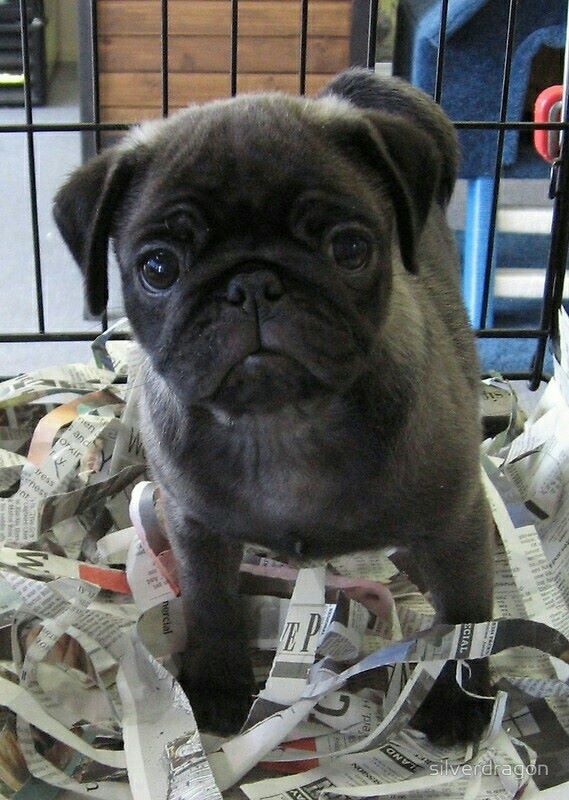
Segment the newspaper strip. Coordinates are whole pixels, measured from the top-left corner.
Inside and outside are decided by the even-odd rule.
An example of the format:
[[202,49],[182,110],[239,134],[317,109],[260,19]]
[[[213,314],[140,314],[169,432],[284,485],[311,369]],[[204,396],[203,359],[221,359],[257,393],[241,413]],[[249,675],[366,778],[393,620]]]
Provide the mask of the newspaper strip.
[[[65,520],[85,514],[91,509],[101,511],[103,515],[103,523],[105,532],[112,523],[105,513],[104,502],[121,492],[141,475],[141,467],[137,465],[131,465],[123,468],[120,472],[102,479],[95,480],[79,489],[53,494],[41,501],[39,513],[39,532],[44,533],[54,528]],[[102,504],[102,509],[97,507]]]
[[501,538],[504,545],[511,571],[528,618],[538,621],[542,621],[561,632],[565,636],[569,636],[569,611],[542,547],[536,528],[532,525],[515,528],[504,503],[485,472],[482,477],[486,491]]
[[340,592],[331,620],[318,646],[318,653],[346,662],[354,660],[361,654],[363,639],[371,619],[371,614],[362,604],[351,599],[344,593]]
[[142,481],[133,488],[130,505],[130,516],[139,540],[139,547],[154,564],[157,575],[170,586],[171,592],[175,595],[179,593],[176,571],[175,559],[157,513],[156,507],[158,491],[157,485],[150,482]]
[[22,573],[48,578],[63,577],[76,578],[96,585],[107,590],[124,594],[130,594],[130,588],[126,575],[123,571],[89,564],[43,551],[26,549],[22,550],[0,546],[0,564],[13,567]]
[[561,338],[560,347],[560,363],[554,358],[554,376],[549,383],[534,413],[530,418],[522,435],[513,442],[506,456],[503,468],[505,473],[513,482],[526,506],[534,516],[534,520],[545,555],[550,564],[550,570],[563,596],[565,606],[569,606],[569,357],[569,320],[566,312],[561,308],[559,318]]
[[116,473],[124,466],[134,464],[141,464],[145,465],[146,461],[140,431],[139,407],[141,388],[139,377],[139,371],[143,356],[142,351],[135,343],[129,342],[130,347],[127,354],[128,374],[126,403],[121,418],[121,426],[111,460],[111,473]]
[[18,425],[11,426],[2,424],[1,420],[6,412],[6,408],[0,412],[0,442],[3,451],[15,453],[23,450],[31,438],[34,428],[32,424]]
[[[191,797],[216,800],[221,797],[214,783],[197,731],[189,702],[170,674],[153,659],[141,645],[126,634],[126,629],[106,616],[89,610],[86,605],[93,595],[88,593],[85,601],[74,605],[55,595],[51,584],[45,585],[4,572],[3,576],[44,619],[41,632],[26,653],[28,665],[24,673],[33,682],[34,666],[57,641],[61,633],[72,633],[75,629],[93,638],[121,664],[117,681],[123,707],[123,732],[126,751],[95,750],[69,731],[37,704],[28,692],[24,701],[18,702],[23,693],[17,685],[10,684],[11,691],[2,695],[10,708],[69,746],[96,761],[111,766],[128,766],[130,781],[136,797],[179,799]],[[60,786],[96,797],[131,797],[125,785],[118,785],[110,780],[98,787],[80,785],[24,746],[23,754],[32,773]],[[159,767],[165,760],[168,767],[160,771]],[[150,753],[155,753],[154,760],[147,760]]]
[[[522,671],[517,674],[502,669],[511,691],[512,707],[518,715],[529,709],[531,724],[538,727],[544,738],[547,719],[556,719],[558,726],[569,728],[569,714],[567,710],[567,683],[558,679],[567,677],[566,663],[557,659],[567,659],[567,632],[563,617],[566,610],[566,577],[563,573],[567,549],[564,545],[567,528],[564,512],[566,475],[562,469],[543,471],[548,459],[540,457],[551,445],[547,437],[562,435],[563,412],[555,411],[537,430],[533,439],[527,435],[527,443],[517,451],[523,456],[518,459],[514,448],[510,461],[518,471],[521,465],[539,463],[538,480],[528,481],[532,493],[536,485],[540,487],[538,500],[528,492],[526,512],[534,516],[535,525],[526,515],[524,525],[502,522],[504,544],[500,552],[503,590],[498,593],[501,606],[510,618],[473,626],[439,626],[426,630],[432,620],[431,609],[428,603],[412,584],[402,582],[391,560],[383,553],[370,568],[364,555],[360,560],[366,569],[363,579],[350,571],[356,568],[348,563],[334,566],[353,582],[351,588],[344,583],[345,596],[340,595],[336,607],[323,604],[323,618],[319,633],[310,638],[319,640],[318,645],[326,650],[326,631],[339,648],[347,648],[354,659],[377,638],[385,637],[389,644],[342,671],[329,657],[315,664],[309,672],[300,677],[303,687],[299,694],[299,683],[278,712],[270,714],[205,758],[187,701],[180,698],[183,709],[179,709],[180,736],[174,727],[163,733],[168,722],[160,704],[151,714],[148,700],[157,681],[165,687],[162,695],[164,699],[181,690],[160,664],[154,663],[140,643],[144,642],[154,654],[167,659],[183,646],[184,633],[180,602],[167,582],[166,599],[151,594],[156,588],[148,577],[156,567],[155,552],[151,546],[147,561],[132,556],[131,574],[138,570],[138,586],[135,599],[144,612],[136,627],[139,639],[133,639],[136,612],[131,603],[122,607],[95,597],[96,587],[63,578],[46,585],[12,574],[9,582],[27,602],[14,616],[14,598],[0,591],[0,613],[14,618],[14,650],[21,679],[19,690],[34,698],[44,711],[76,738],[72,740],[79,748],[63,770],[50,763],[35,746],[30,722],[19,716],[17,728],[18,740],[36,774],[42,775],[53,783],[68,786],[78,784],[78,791],[95,796],[105,796],[113,782],[126,797],[131,797],[128,787],[116,779],[126,762],[132,787],[135,773],[140,775],[142,796],[154,796],[149,786],[153,776],[146,774],[152,769],[161,772],[163,793],[156,797],[185,797],[189,789],[186,784],[203,787],[195,796],[219,798],[219,793],[236,782],[262,758],[274,758],[282,766],[296,758],[300,769],[311,765],[317,754],[320,771],[325,770],[324,776],[316,777],[313,787],[306,783],[308,773],[292,778],[298,782],[298,789],[287,789],[283,797],[377,796],[404,793],[417,797],[434,796],[456,797],[477,791],[476,781],[481,776],[465,775],[464,750],[454,756],[453,764],[459,764],[464,771],[459,775],[453,774],[450,781],[434,780],[445,776],[420,773],[420,769],[402,768],[406,760],[423,766],[439,763],[442,758],[425,739],[407,730],[407,725],[422,697],[426,695],[438,668],[448,659],[479,658],[491,653],[496,660],[508,648],[518,648],[503,659],[505,665],[530,663],[514,658],[520,644],[531,645],[554,657],[555,670],[541,678]],[[128,477],[137,480],[144,468],[143,456],[138,446],[136,413],[124,425],[115,418],[120,414],[125,419],[126,409],[110,399],[112,404],[91,405],[84,417],[90,424],[93,420],[110,419],[109,430],[86,445],[80,441],[74,442],[81,455],[56,487],[39,477],[39,485],[45,488],[38,493],[33,486],[35,514],[30,514],[26,522],[21,521],[30,508],[24,503],[17,511],[19,528],[36,526],[35,535],[70,543],[70,551],[81,537],[81,528],[66,512],[75,503],[101,502],[109,507],[112,488]],[[125,737],[125,752],[112,765],[99,762],[97,788],[78,778],[88,764],[96,765],[91,756],[105,760],[105,749],[94,745],[95,728],[83,725],[80,730],[73,723],[73,713],[96,717],[94,697],[106,698],[98,706],[101,712],[114,720],[116,741],[120,742],[122,724]],[[54,653],[63,647],[63,642],[75,642],[83,653],[88,653],[92,665],[82,678],[69,667],[66,673],[69,685],[60,682],[57,696],[50,688],[56,673],[46,654]],[[281,625],[285,633],[291,604],[283,598],[255,598],[254,603],[265,623],[257,629],[257,641],[274,643]],[[379,666],[388,668],[393,679],[383,699],[383,710],[379,696],[365,697],[345,691],[345,682]],[[481,764],[505,765],[507,757],[520,759],[519,750],[514,749],[507,736],[499,745],[506,755],[497,749],[496,727],[499,723],[503,694],[495,702],[493,722],[478,755]],[[110,539],[95,550],[103,566],[127,562],[136,542],[131,533],[111,538],[119,531],[111,530]],[[505,787],[504,774],[487,776],[484,783],[478,783],[478,789],[493,798],[511,797],[528,783],[527,769],[523,777],[515,775]],[[563,376],[567,370],[567,356],[562,359],[542,407],[528,425],[528,429],[567,398]],[[270,561],[270,557],[263,563],[258,563],[249,574],[267,584],[272,580],[293,584],[299,571]],[[14,392],[1,420],[5,427],[22,431],[28,420],[18,398],[25,397],[26,385]],[[130,525],[124,518],[117,524],[125,507],[124,496],[116,493],[117,505],[110,517],[119,529]],[[118,695],[114,677],[118,663],[127,668],[121,672],[130,693],[126,699]],[[40,468],[51,477],[49,460],[57,456],[60,441],[70,434],[67,430],[49,451],[49,456],[40,461]],[[169,745],[146,761],[140,755],[147,752],[145,741],[164,743],[165,736]],[[312,741],[304,745],[312,749],[299,752],[299,733],[311,730]],[[373,701],[375,710],[374,723],[366,727],[363,710]],[[340,584],[347,579],[327,573],[325,580],[327,587],[342,588]],[[127,746],[126,721],[123,712],[129,704],[132,725]],[[346,704],[352,711],[352,717],[341,720],[347,693],[355,699]],[[395,608],[389,599],[383,581],[391,584],[396,596]],[[72,695],[72,680],[84,681],[86,687]],[[117,350],[127,366],[132,357],[123,346]],[[318,781],[329,780],[329,773],[340,770],[332,785],[319,785]],[[37,465],[21,464],[22,476],[32,474]],[[386,766],[403,770],[402,774],[391,778],[385,772]],[[381,777],[382,786],[369,781],[369,774],[374,771]],[[531,738],[521,729],[518,738],[531,747]],[[19,639],[26,631],[26,646],[18,656]],[[375,584],[365,603],[365,580]],[[279,797],[279,784],[273,781],[270,797]],[[80,391],[105,388],[86,383]],[[537,591],[544,591],[545,604],[537,602]],[[56,562],[52,561],[53,569],[44,571],[47,577],[54,577]],[[388,780],[401,780],[402,776],[409,779],[396,786]],[[524,447],[535,447],[535,453],[525,455]],[[68,698],[64,703],[56,703],[55,696]],[[342,649],[328,648],[332,655],[340,653]],[[34,615],[41,617],[43,623],[38,627]],[[274,670],[282,658],[282,651],[276,658]],[[61,569],[73,570],[73,566],[62,564]],[[356,603],[356,599],[364,601],[366,609]],[[564,780],[564,773],[559,773],[557,782]],[[270,624],[265,611],[271,608]],[[418,664],[408,679],[410,667]],[[69,430],[82,418],[80,413]],[[543,478],[552,475],[551,485]],[[280,744],[286,740],[288,753]],[[299,724],[309,716],[312,722]],[[77,648],[69,643],[69,653]],[[25,442],[30,433],[21,434]],[[312,662],[319,650],[311,654]],[[530,585],[536,591],[526,592]],[[60,663],[56,669],[65,672]],[[111,748],[110,753],[123,752]],[[513,588],[511,598],[507,587]],[[0,530],[5,531],[3,519]],[[89,679],[94,683],[89,690]]]
[[[76,638],[86,645],[88,639],[96,641],[96,646],[90,648],[89,657],[92,664],[98,663],[97,650],[103,650],[116,660],[120,659],[125,623],[117,619],[111,625],[109,616],[88,609],[90,602],[96,595],[97,588],[65,578],[46,584],[2,571],[2,577],[43,620],[41,629],[29,645],[22,660],[18,639],[13,639],[16,663],[20,663],[22,685],[29,693],[18,705],[19,695],[8,696],[6,704],[18,715],[18,741],[28,768],[33,775],[52,784],[94,797],[131,797],[126,784],[108,780],[94,786],[90,783],[81,783],[45,757],[35,748],[29,723],[53,735],[56,740],[65,744],[73,751],[108,767],[124,769],[124,755],[121,751],[101,749],[93,750],[87,742],[69,730],[69,707],[58,703],[56,699],[42,689],[37,680],[38,666],[61,640],[63,634]],[[35,713],[33,697],[42,702],[43,717]],[[97,675],[101,692],[109,699],[108,689]],[[65,738],[59,730],[52,730],[53,726],[65,729]],[[13,626],[14,636],[18,626],[18,615]],[[63,713],[66,725],[62,725],[58,718]],[[83,718],[84,709],[78,708],[77,713]],[[29,719],[33,709],[33,718]]]
[[72,733],[49,714],[45,712],[42,706],[30,693],[25,691],[19,686],[0,676],[0,688],[3,704],[19,715],[55,738],[72,748],[80,751],[92,759],[111,766],[124,766],[123,752],[111,751],[105,752],[99,749],[95,749]]
[[[336,574],[334,570],[326,570],[326,587],[342,590],[349,596],[357,600],[368,608],[375,617],[374,625],[377,621],[377,617],[390,617],[393,605],[393,598],[389,588],[384,582],[364,577],[354,577]],[[298,574],[298,568],[289,564],[284,564],[273,559],[256,557],[249,553],[241,565],[241,572],[252,576],[286,582],[294,584]],[[379,554],[378,563],[384,563],[383,554]],[[374,554],[370,554],[370,561],[374,562]],[[391,570],[383,574],[393,574]]]
[[[131,787],[135,800],[221,800],[221,795],[215,783],[200,738],[190,705],[181,688],[158,662],[146,653],[137,640],[129,637],[117,681],[123,704],[123,733]],[[147,686],[152,686],[153,691],[148,693]]]
[[439,624],[408,639],[396,642],[369,656],[335,676],[317,684],[309,684],[303,694],[304,699],[335,690],[350,678],[372,669],[394,663],[416,663],[426,661],[470,660],[484,658],[522,644],[542,651],[556,658],[567,657],[569,641],[564,635],[544,624],[525,619],[501,619],[483,623],[467,623],[455,626]]
[[56,436],[63,427],[70,424],[81,414],[103,407],[123,402],[110,392],[106,390],[83,395],[67,403],[57,406],[39,421],[32,435],[27,456],[28,460],[39,467],[50,454]]
[[310,669],[314,661],[320,633],[324,622],[325,603],[324,598],[325,569],[321,568],[300,569],[289,607],[282,634],[270,674],[265,687],[254,702],[245,725],[245,729],[250,728],[268,716],[290,705],[300,698],[307,684]]
[[[528,769],[504,733],[495,737],[491,746],[482,751],[474,760],[464,763],[459,749],[439,748],[428,743],[420,734],[405,731],[373,751],[335,762],[324,768],[317,768],[299,775],[242,785],[241,789],[250,800],[318,800],[333,797],[389,797],[402,794],[411,798],[444,797],[453,800],[461,800],[465,797],[477,798],[480,785],[479,776],[487,776],[482,797],[498,800],[511,800],[528,780]],[[492,764],[493,768],[483,771],[482,764]]]
[[187,635],[182,601],[180,597],[176,597],[152,606],[141,614],[137,622],[137,633],[140,640],[151,654],[157,659],[161,659],[183,651],[186,643]]
[[209,756],[212,769],[222,790],[232,785],[278,744],[312,709],[323,696],[342,687],[348,679],[385,665],[396,663],[441,662],[455,660],[483,658],[523,643],[559,658],[567,652],[569,642],[563,635],[543,624],[520,619],[453,626],[438,625],[403,642],[397,642],[363,659],[355,665],[336,675],[313,681],[307,685],[300,700],[287,708],[264,719],[222,746],[221,750]]
[[0,383],[0,408],[7,408],[11,406],[27,403],[33,400],[64,391],[68,392],[87,393],[104,389],[114,381],[116,375],[109,370],[85,364],[74,364],[43,369]]
[[[354,726],[332,734],[319,736],[311,740],[302,742],[302,750],[311,746],[317,756],[316,763],[331,759],[336,759],[349,754],[374,749],[381,743],[401,732],[409,723],[426,697],[444,666],[443,662],[436,664],[423,665],[415,670],[390,712],[369,731],[362,735],[357,735],[354,730]],[[295,749],[295,741],[289,741],[286,747],[278,749],[269,754],[269,760],[275,762],[314,760],[314,754],[305,754]],[[320,703],[313,709],[313,714],[320,719],[327,718],[322,712],[327,705]],[[501,697],[499,703],[504,704]],[[346,704],[346,698],[342,703]]]
[[108,565],[117,564],[126,564],[128,550],[131,542],[135,538],[136,534],[133,526],[128,527],[117,531],[112,531],[99,539],[96,544],[98,561]]
[[68,430],[63,434],[52,448],[48,457],[39,468],[31,464],[22,470],[20,486],[17,492],[10,497],[0,499],[0,531],[5,531],[0,537],[7,544],[21,546],[37,542],[42,502],[49,497],[68,489],[77,472],[82,459],[97,439],[105,437],[115,437],[119,423],[114,417],[96,417],[92,415],[86,415],[76,419]]
[[138,538],[134,538],[131,542],[127,556],[126,569],[127,580],[137,608],[142,612],[177,596],[171,586],[157,566],[155,562]]
[[0,491],[5,491],[15,484],[19,480],[22,470],[28,461],[25,457],[7,450],[0,450]]
[[118,320],[101,333],[92,343],[91,348],[94,360],[98,368],[112,372],[119,376],[130,374],[130,369],[132,362],[132,352],[139,348],[132,340],[112,341],[111,336],[118,333],[130,333],[130,323],[125,316]]

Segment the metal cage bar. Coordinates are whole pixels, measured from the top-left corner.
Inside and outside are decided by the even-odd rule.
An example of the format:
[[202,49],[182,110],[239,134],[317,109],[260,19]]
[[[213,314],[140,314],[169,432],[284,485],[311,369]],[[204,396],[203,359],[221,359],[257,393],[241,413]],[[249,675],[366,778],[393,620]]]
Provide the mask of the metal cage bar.
[[[505,136],[505,131],[501,128],[498,133],[495,161],[494,177],[489,225],[488,243],[483,288],[480,327],[485,329],[488,312],[491,279],[493,263],[497,213],[501,176]],[[507,31],[499,115],[499,121],[504,123],[507,115],[514,41],[517,11],[519,0],[509,0]]]
[[[550,248],[547,266],[540,325],[548,330],[553,350],[559,361],[560,355],[558,312],[562,304],[564,283],[569,245],[569,145],[567,133],[562,131],[560,154],[552,168],[550,194],[554,201]],[[542,337],[538,341],[529,383],[530,388],[538,388],[541,379],[548,337]],[[562,119],[566,124],[569,119],[569,4],[567,14],[566,42],[564,64],[564,82]]]
[[448,16],[448,4],[449,0],[442,0],[441,5],[441,10],[438,45],[435,78],[434,100],[438,103],[442,102],[441,101],[443,81],[444,63],[446,43],[447,20]]
[[367,67],[370,69],[374,69],[375,65],[377,34],[378,12],[378,4],[379,0],[369,0],[368,38],[367,45]]
[[162,118],[168,117],[169,109],[169,39],[168,0],[161,0],[161,32],[160,36],[161,40],[161,94]]
[[301,0],[300,38],[299,61],[299,95],[305,95],[306,91],[307,52],[308,30],[308,10],[309,0]]
[[[98,18],[98,13],[97,0],[90,0],[91,28],[91,83],[93,96],[92,113],[95,126],[94,129],[94,136],[95,152],[99,153],[101,149],[100,103],[99,70]],[[108,328],[108,316],[106,308],[101,317],[101,330],[104,331]]]
[[[536,350],[533,362],[526,373],[515,373],[529,378],[531,388],[536,388],[543,376],[543,366],[547,343],[551,339],[554,349],[558,346],[557,313],[561,305],[569,239],[569,137],[563,135],[561,154],[555,168],[553,224],[540,319],[538,326],[520,329],[486,328],[497,212],[505,134],[507,130],[530,131],[538,129],[567,131],[569,127],[568,115],[569,101],[565,95],[562,122],[539,123],[506,120],[516,22],[519,0],[509,0],[499,119],[481,121],[461,120],[454,123],[457,129],[496,131],[497,137],[496,160],[493,189],[491,221],[485,276],[481,328],[476,334],[481,338],[536,339]],[[80,6],[88,7],[89,13],[82,12],[82,18],[90,23],[89,40],[82,32],[82,41],[89,49],[91,60],[89,84],[91,94],[88,121],[73,123],[39,123],[35,121],[32,104],[30,56],[27,32],[28,0],[19,0],[21,24],[21,41],[25,83],[24,88],[25,122],[18,124],[0,124],[0,134],[21,133],[26,135],[29,170],[29,185],[37,309],[38,332],[13,332],[0,334],[0,343],[90,341],[98,335],[98,331],[88,332],[48,331],[45,324],[42,264],[38,217],[37,180],[35,163],[34,138],[36,134],[77,132],[94,137],[95,151],[99,150],[101,134],[123,132],[131,127],[129,122],[101,122],[100,115],[97,0],[81,0]],[[375,62],[378,16],[378,0],[364,0],[352,6],[360,16],[358,24],[367,28],[367,39],[362,43],[360,63],[365,63],[373,70]],[[160,0],[161,78],[161,113],[165,118],[169,112],[169,0]],[[309,0],[301,0],[300,9],[298,72],[298,89],[300,94],[305,94],[308,68],[308,50]],[[434,98],[440,103],[444,87],[444,68],[449,0],[441,0],[439,37],[435,79]],[[230,95],[237,95],[239,24],[239,0],[230,0]]]
[[238,0],[231,0],[231,24],[230,45],[231,49],[230,58],[230,93],[233,98],[237,93],[238,59],[238,37],[239,11]]
[[[542,375],[547,343],[549,338],[557,358],[559,358],[558,323],[558,311],[562,304],[564,280],[569,242],[569,151],[566,135],[562,140],[561,154],[557,164],[552,171],[552,186],[554,194],[554,204],[549,256],[546,271],[540,326],[547,334],[539,337],[529,380],[530,389],[538,389]],[[564,115],[568,114],[566,97]]]
[[[102,131],[114,132],[127,131],[132,127],[132,123],[126,122],[116,122],[112,123],[98,122],[48,123],[30,122],[32,123],[20,123],[0,124],[0,133],[24,133],[31,132],[35,133],[52,132],[83,132]],[[510,130],[529,131],[540,130],[565,131],[569,129],[569,122],[546,122],[508,121],[504,122],[492,121],[478,121],[460,120],[453,122],[454,127],[458,129],[506,131]]]
[[19,0],[22,57],[24,72],[24,100],[26,124],[27,148],[29,178],[31,219],[32,231],[38,329],[42,335],[45,331],[45,320],[39,227],[34,138],[32,90],[32,84],[28,33],[29,25],[27,0]]
[[[555,200],[559,205],[554,207],[554,221],[552,233],[563,238],[555,242],[552,235],[551,251],[558,247],[558,263],[553,278],[552,298],[554,311],[562,306],[565,277],[565,267],[569,250],[569,196],[569,156],[567,149],[566,135],[561,133],[561,160],[559,164],[557,177],[552,172],[552,188],[557,190]],[[569,121],[569,3],[567,10],[566,42],[564,58],[564,82],[562,114],[562,121]],[[551,330],[552,345],[556,358],[560,360],[559,322],[555,314],[552,319]],[[557,178],[557,187],[553,182],[553,178]],[[556,212],[559,218],[555,218]]]
[[94,133],[95,150],[98,154],[101,148],[100,105],[99,74],[98,28],[98,15],[97,0],[91,0],[90,4],[91,26],[91,71],[92,101],[92,114],[94,125],[93,129]]

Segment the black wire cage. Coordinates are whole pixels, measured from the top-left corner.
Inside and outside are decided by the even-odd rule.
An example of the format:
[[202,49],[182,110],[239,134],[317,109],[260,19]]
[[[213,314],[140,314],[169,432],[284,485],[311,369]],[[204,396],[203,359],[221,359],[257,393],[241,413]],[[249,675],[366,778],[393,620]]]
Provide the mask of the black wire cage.
[[[538,122],[508,118],[508,107],[515,37],[523,0],[500,0],[508,17],[502,44],[498,112],[492,119],[455,119],[454,123],[458,131],[493,132],[495,139],[494,160],[480,321],[476,328],[477,336],[484,339],[527,340],[535,344],[526,370],[505,375],[510,378],[528,379],[530,388],[536,389],[547,376],[544,365],[549,345],[554,354],[559,355],[558,313],[562,304],[569,238],[569,140],[563,134],[569,126],[569,93],[565,92],[562,101],[561,121]],[[560,151],[551,168],[550,196],[552,200],[552,220],[547,257],[542,265],[545,275],[537,325],[522,327],[494,327],[488,324],[488,310],[492,286],[493,255],[504,149],[509,130],[530,134],[538,130],[561,131]],[[99,54],[101,50],[98,19],[101,0],[78,0],[80,50],[81,122],[37,122],[34,105],[37,77],[34,63],[37,11],[34,0],[12,0],[11,5],[18,6],[10,21],[12,28],[18,23],[23,77],[23,121],[0,125],[0,136],[23,135],[26,139],[29,182],[28,186],[31,221],[37,326],[33,332],[12,331],[0,333],[0,343],[75,342],[93,340],[107,325],[106,313],[93,332],[51,330],[46,322],[44,291],[45,276],[39,227],[36,152],[37,138],[48,133],[81,133],[84,157],[89,156],[130,127],[131,120],[109,122],[101,119]],[[378,23],[382,0],[351,0],[351,24],[347,38],[346,63],[375,69]],[[174,4],[178,15],[191,8],[195,0],[147,0],[138,6],[151,5],[159,15],[160,35],[159,39],[160,113],[167,117],[171,109],[171,15]],[[226,32],[226,94],[233,96],[239,91],[240,61],[240,24],[250,2],[246,0],[228,0],[215,4],[227,16],[216,21]],[[295,90],[301,94],[310,91],[308,77],[310,10],[322,0],[298,0],[297,11]],[[452,0],[433,1],[437,17],[436,61],[432,95],[437,102],[444,100],[449,21]]]

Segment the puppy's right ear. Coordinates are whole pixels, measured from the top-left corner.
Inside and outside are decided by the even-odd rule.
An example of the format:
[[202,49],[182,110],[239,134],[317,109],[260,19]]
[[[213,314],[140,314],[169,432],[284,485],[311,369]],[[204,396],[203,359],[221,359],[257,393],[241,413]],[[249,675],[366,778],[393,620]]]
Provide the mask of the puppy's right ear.
[[55,197],[53,210],[54,218],[62,236],[84,276],[86,296],[91,313],[99,315],[104,311],[108,300],[108,286],[107,269],[108,245],[112,230],[114,215],[132,179],[135,169],[141,162],[140,148],[125,151],[124,144],[108,149],[74,172]]

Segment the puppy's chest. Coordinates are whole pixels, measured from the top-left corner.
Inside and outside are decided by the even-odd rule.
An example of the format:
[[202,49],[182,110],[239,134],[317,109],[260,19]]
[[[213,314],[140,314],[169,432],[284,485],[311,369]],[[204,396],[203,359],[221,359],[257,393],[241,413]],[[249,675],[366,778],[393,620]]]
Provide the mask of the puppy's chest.
[[301,455],[287,453],[287,457],[274,459],[274,453],[267,457],[262,453],[252,462],[243,454],[243,466],[239,473],[239,478],[229,489],[233,502],[237,507],[253,509],[267,520],[303,520],[311,518],[316,514],[322,514],[327,504],[333,503],[342,490],[342,483],[340,475],[335,475],[333,470],[316,459],[303,459]]
[[264,529],[269,535],[276,536],[280,532],[304,532],[316,528],[356,529],[364,526],[374,504],[372,496],[377,477],[378,465],[368,449],[345,430],[319,425],[281,425],[251,426],[243,425],[211,440],[212,447],[194,453],[194,473],[202,496],[211,511],[216,506],[218,515],[239,530],[253,525],[261,534]]

